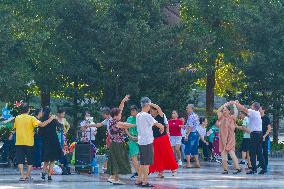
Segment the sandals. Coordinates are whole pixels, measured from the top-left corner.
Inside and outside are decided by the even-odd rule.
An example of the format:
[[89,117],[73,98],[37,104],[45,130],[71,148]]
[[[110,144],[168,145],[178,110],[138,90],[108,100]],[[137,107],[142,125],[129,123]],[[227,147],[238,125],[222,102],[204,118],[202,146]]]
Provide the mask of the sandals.
[[158,173],[157,178],[164,179],[165,178],[164,175],[160,174],[159,175]]
[[145,188],[151,188],[155,187],[155,186],[149,183],[145,184],[142,184],[142,187]]
[[225,170],[221,173],[224,175],[228,174],[230,173],[226,170]]
[[135,181],[135,185],[138,186],[142,186],[143,183],[142,182],[136,183]]
[[32,181],[34,179],[30,176],[27,176],[25,179],[25,181]]
[[19,180],[20,181],[26,181],[26,178],[21,177]]
[[238,169],[234,172],[232,173],[234,174],[237,175],[235,174],[241,173],[241,169]]

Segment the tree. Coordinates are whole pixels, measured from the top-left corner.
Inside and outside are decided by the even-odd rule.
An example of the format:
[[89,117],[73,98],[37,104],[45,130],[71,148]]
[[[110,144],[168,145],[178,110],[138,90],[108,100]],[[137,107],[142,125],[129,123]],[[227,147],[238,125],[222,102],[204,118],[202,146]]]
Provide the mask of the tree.
[[273,114],[273,141],[278,143],[279,123],[284,111],[284,89],[283,85],[284,79],[284,65],[283,61],[284,55],[284,25],[283,21],[284,17],[284,3],[280,1],[264,1],[260,0],[255,3],[255,1],[246,1],[238,6],[239,16],[238,23],[239,31],[244,36],[244,46],[247,48],[248,56],[243,56],[243,69],[245,70],[247,86],[248,86],[246,90],[242,95],[245,101],[251,101],[258,100],[265,106],[269,108],[269,112]]
[[[202,76],[206,78],[206,111],[207,115],[212,115],[214,107],[214,100],[216,84],[216,72],[222,64],[220,62],[227,64],[230,63],[234,66],[235,62],[235,57],[237,57],[241,50],[239,37],[235,27],[234,21],[236,14],[234,9],[237,1],[232,1],[222,0],[218,1],[202,0],[185,0],[181,2],[181,17],[184,22],[186,22],[187,27],[186,31],[190,33],[192,43],[196,45],[196,52],[195,56],[196,60],[196,67],[202,68],[204,75]],[[220,56],[224,56],[220,60]]]
[[13,14],[10,10],[10,7],[5,5],[2,1],[0,4],[0,20],[1,24],[0,29],[0,68],[1,72],[0,83],[1,86],[0,91],[0,97],[2,101],[13,101],[26,98],[26,91],[28,87],[27,83],[28,84],[32,79],[25,55],[24,46],[24,41],[19,38],[19,33],[14,29],[21,23],[16,19],[15,19]]

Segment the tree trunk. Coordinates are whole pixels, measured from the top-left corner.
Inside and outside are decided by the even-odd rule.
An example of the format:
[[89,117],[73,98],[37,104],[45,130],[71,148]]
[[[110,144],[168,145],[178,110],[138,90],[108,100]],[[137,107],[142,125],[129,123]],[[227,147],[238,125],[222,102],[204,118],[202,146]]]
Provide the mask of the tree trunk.
[[214,114],[213,109],[214,111],[214,96],[215,80],[215,68],[211,69],[213,70],[208,71],[206,81],[206,115],[209,116]]
[[50,95],[50,91],[47,89],[42,88],[40,93],[41,99],[41,106],[43,107],[50,106],[50,102],[51,98]]
[[272,121],[273,127],[273,142],[278,143],[279,137],[279,131],[280,119],[280,115],[278,110],[276,110],[275,112],[274,110],[273,117],[273,123]]
[[74,90],[73,105],[73,119],[74,117],[73,124],[76,128],[78,124],[79,119],[78,121],[78,108],[79,110],[78,101],[79,100],[78,93],[78,81],[74,81]]

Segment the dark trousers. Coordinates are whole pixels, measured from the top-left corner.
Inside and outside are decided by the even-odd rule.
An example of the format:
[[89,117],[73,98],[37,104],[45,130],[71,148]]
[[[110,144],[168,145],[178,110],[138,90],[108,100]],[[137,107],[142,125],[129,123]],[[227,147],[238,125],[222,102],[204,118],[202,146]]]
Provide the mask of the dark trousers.
[[250,134],[250,135],[251,140],[250,149],[249,151],[252,165],[252,169],[253,171],[257,171],[256,159],[256,155],[258,157],[260,166],[264,170],[266,170],[266,167],[262,151],[262,148],[263,136],[262,132],[257,132],[255,131]]
[[42,163],[41,159],[42,153],[42,138],[36,134],[34,138],[34,162],[33,166],[36,167],[41,167],[41,163]]
[[262,144],[262,148],[264,159],[266,168],[268,165],[268,143],[269,137],[266,137],[265,142],[264,140]]
[[4,139],[2,148],[1,151],[2,149],[2,154],[1,159],[2,157],[1,161],[4,162],[8,162],[9,158],[12,158],[8,156],[12,155],[10,154],[12,149],[12,147],[14,144],[13,145],[13,140],[5,140]]
[[209,154],[210,154],[209,150],[209,146],[205,144],[202,140],[200,140],[199,145],[201,147],[202,147],[204,159],[207,161],[209,160]]

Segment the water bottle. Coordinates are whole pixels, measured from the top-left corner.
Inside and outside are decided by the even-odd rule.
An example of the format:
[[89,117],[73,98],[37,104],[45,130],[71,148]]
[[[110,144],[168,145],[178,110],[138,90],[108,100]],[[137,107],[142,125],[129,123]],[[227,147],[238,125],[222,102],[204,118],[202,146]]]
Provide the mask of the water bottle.
[[92,165],[92,173],[94,174],[98,174],[99,173],[99,169],[98,165],[96,161],[96,158],[93,158]]

